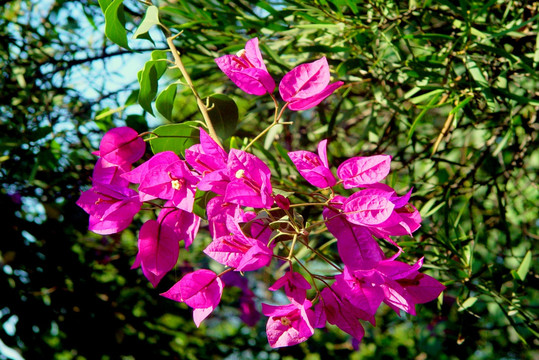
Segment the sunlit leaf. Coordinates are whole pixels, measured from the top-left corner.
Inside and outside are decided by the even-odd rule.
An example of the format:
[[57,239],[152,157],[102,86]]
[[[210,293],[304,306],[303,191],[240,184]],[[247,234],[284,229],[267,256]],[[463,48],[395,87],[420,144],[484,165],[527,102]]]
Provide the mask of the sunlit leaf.
[[187,148],[199,142],[199,129],[200,125],[198,122],[190,121],[185,123],[164,125],[153,130],[154,137],[151,138],[150,145],[154,154],[165,151],[172,151],[179,155],[183,155]]
[[108,38],[112,41],[120,46],[130,50],[128,43],[127,38],[127,32],[125,28],[125,21],[123,4],[123,0],[115,0],[106,7],[105,16],[105,33]]

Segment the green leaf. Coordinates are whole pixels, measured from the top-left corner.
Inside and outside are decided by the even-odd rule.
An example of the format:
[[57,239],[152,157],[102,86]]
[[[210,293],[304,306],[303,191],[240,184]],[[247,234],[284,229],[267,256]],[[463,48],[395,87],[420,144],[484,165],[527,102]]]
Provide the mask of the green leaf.
[[142,108],[151,114],[154,115],[151,104],[157,94],[158,85],[158,81],[166,70],[166,62],[162,60],[166,58],[166,52],[157,50],[152,52],[152,60],[148,61],[143,68],[137,75],[140,87],[140,90],[138,96],[138,101]]
[[138,101],[142,108],[154,116],[153,110],[151,104],[157,93],[158,81],[157,72],[154,61],[148,61],[145,65],[144,69],[140,73],[139,81],[140,89],[138,97]]
[[524,281],[529,271],[531,264],[532,258],[532,254],[530,250],[528,250],[517,271],[516,272],[517,275],[520,280]]
[[[441,95],[442,90],[441,92],[437,90],[431,92],[428,94],[434,93],[434,95],[427,105],[426,106],[414,120],[414,121],[411,126],[408,134],[407,141],[409,142],[412,137],[416,127],[419,122],[425,115],[427,111],[435,107],[436,102],[437,102]],[[420,95],[418,98],[421,97]]]
[[202,218],[206,218],[206,211],[207,203],[213,198],[217,196],[218,195],[212,192],[200,191],[202,190],[197,189],[195,194],[195,198],[193,210],[193,213]]
[[458,309],[459,312],[469,308],[475,304],[475,302],[479,299],[476,297],[471,297],[466,300],[462,304]]
[[199,142],[199,130],[200,124],[194,121],[190,121],[179,124],[172,124],[160,126],[153,131],[154,136],[150,140],[150,145],[154,154],[165,151],[172,151],[179,155],[183,155],[187,148]]
[[[125,27],[125,21],[123,4],[123,0],[115,0],[107,6],[105,13],[105,34],[109,39],[123,48],[130,49],[128,44],[127,37],[127,33]],[[105,5],[105,1],[103,1],[103,5]]]
[[114,1],[112,0],[98,0],[100,7],[103,13],[104,15],[106,11],[106,10],[110,4]]
[[166,89],[161,92],[158,96],[155,103],[157,111],[164,117],[168,120],[172,120],[172,113],[174,102],[176,95],[177,85],[178,84],[174,83],[169,85]]
[[157,25],[161,25],[159,18],[159,9],[155,6],[149,6],[146,11],[145,16],[143,20],[137,29],[133,36],[134,39],[141,38],[145,34],[147,34],[152,26]]
[[466,56],[465,60],[466,66],[472,78],[477,84],[481,89],[487,103],[489,110],[495,111],[497,107],[497,104],[494,98],[490,89],[490,86],[480,67],[477,64],[470,56]]
[[236,104],[232,99],[225,95],[219,94],[214,94],[209,97],[210,109],[208,112],[215,130],[219,137],[220,137],[224,140],[227,139],[235,133],[238,122],[239,115],[238,114],[238,108]]

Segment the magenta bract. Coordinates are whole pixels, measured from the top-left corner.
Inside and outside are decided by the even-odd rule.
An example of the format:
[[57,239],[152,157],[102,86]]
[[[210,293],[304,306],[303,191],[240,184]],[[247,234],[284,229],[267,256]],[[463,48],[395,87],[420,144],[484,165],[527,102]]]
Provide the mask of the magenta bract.
[[262,58],[258,44],[258,38],[253,38],[247,42],[244,50],[242,50],[235,55],[225,55],[214,60],[218,66],[237,86],[248,94],[257,95],[262,95],[273,92],[275,88],[275,83],[271,76],[268,72]]
[[140,159],[144,154],[146,147],[145,143],[143,140],[134,129],[127,127],[118,127],[110,130],[105,134],[100,143],[99,151],[94,152],[94,154],[103,158],[111,163],[120,166],[129,165]]
[[139,192],[149,195],[153,197],[167,200],[171,200],[173,205],[185,211],[192,212],[197,183],[200,180],[192,174],[184,161],[179,160],[169,164],[159,164],[148,170],[141,182],[139,188]]
[[92,183],[109,184],[124,187],[128,187],[129,183],[127,180],[122,177],[122,175],[131,170],[131,165],[127,164],[120,166],[114,164],[109,162],[103,158],[99,158],[96,163],[92,175]]
[[[334,235],[337,240],[337,246],[339,254],[344,264],[348,267],[354,269],[366,269],[370,268],[375,264],[384,259],[384,255],[377,242],[372,236],[370,232],[364,227],[350,223],[345,216],[334,210],[326,207],[323,211],[323,216],[326,221],[326,225],[329,231]],[[336,203],[331,203],[333,208],[340,206]],[[339,199],[344,197],[335,197]]]
[[222,281],[213,271],[202,269],[184,275],[182,279],[174,285],[166,292],[161,295],[172,300],[180,302],[184,302],[195,310],[193,313],[195,323],[198,327],[202,321],[213,311],[220,301],[224,285]]
[[192,244],[200,226],[200,217],[192,213],[173,207],[173,202],[167,202],[164,207],[160,212],[157,221],[160,222],[161,226],[169,228],[174,234],[175,238],[179,241],[184,240],[185,249],[187,248]]
[[206,174],[217,170],[226,168],[227,156],[226,152],[200,127],[200,144],[193,145],[185,151],[185,159],[190,166],[202,175],[206,175]]
[[106,235],[116,233],[125,229],[131,222],[135,214],[140,210],[141,204],[137,193],[129,188],[107,184],[96,184],[90,189],[82,193],[76,203],[90,215],[89,226],[89,230],[102,235]]
[[257,208],[271,208],[274,202],[272,195],[271,172],[267,165],[254,155],[240,150],[230,149],[227,165],[228,175],[230,182],[226,187],[225,201],[235,203],[242,206]]
[[322,188],[334,186],[336,181],[334,176],[329,168],[327,157],[327,139],[321,141],[318,146],[318,155],[307,151],[299,151],[289,152],[288,155],[302,176],[312,185]]
[[294,303],[302,304],[306,298],[306,291],[312,287],[307,280],[299,273],[291,271],[287,271],[284,276],[279,279],[270,287],[268,289],[272,291],[275,291],[283,287],[285,288],[285,293],[291,302]]
[[395,206],[389,199],[389,193],[376,189],[367,189],[356,192],[343,202],[343,210],[346,216],[347,220],[355,224],[367,226],[380,224],[389,218],[391,215]]
[[418,272],[422,264],[422,258],[415,265],[410,265],[390,259],[379,262],[376,266],[369,270],[352,270],[345,267],[343,274],[337,276],[334,285],[339,292],[344,295],[351,304],[370,314],[374,314],[382,301],[398,313],[402,310],[415,316],[415,304],[433,301],[445,288],[442,284],[429,276]]
[[337,295],[329,288],[325,288],[321,291],[321,295],[323,306],[323,310],[325,314],[327,321],[331,324],[335,325],[359,341],[363,338],[365,331],[360,322],[359,323],[360,316],[358,316],[358,311],[346,300]]
[[142,226],[139,233],[139,239],[138,243],[141,266],[147,272],[151,273],[157,277],[162,277],[175,266],[178,259],[179,251],[179,242],[173,228],[166,226],[162,226],[157,220],[148,220]]
[[310,308],[312,304],[307,300],[301,304],[296,303],[280,306],[274,306],[266,304],[262,304],[262,311],[264,315],[269,316],[267,323],[266,330],[268,341],[271,347],[275,348],[294,345],[305,341],[314,334],[314,328],[312,324],[314,317],[314,313]]
[[242,231],[238,223],[242,219],[237,215],[236,219],[228,215],[226,222],[228,231],[233,235],[226,235],[213,240],[204,251],[205,254],[222,264],[229,267],[234,268],[238,271],[252,271],[268,265],[270,263],[273,253],[264,243],[259,240],[245,236]]
[[390,168],[391,156],[387,155],[374,155],[376,156],[350,158],[344,162],[338,167],[337,172],[338,177],[343,181],[343,186],[347,189],[355,187],[359,187],[376,183],[382,180],[389,174]]
[[323,100],[334,92],[334,91],[345,83],[340,81],[330,84],[330,74],[327,59],[324,57],[314,62],[300,65],[293,69],[284,76],[279,85],[279,91],[283,100],[289,104],[288,108],[295,111],[308,109],[317,105]]

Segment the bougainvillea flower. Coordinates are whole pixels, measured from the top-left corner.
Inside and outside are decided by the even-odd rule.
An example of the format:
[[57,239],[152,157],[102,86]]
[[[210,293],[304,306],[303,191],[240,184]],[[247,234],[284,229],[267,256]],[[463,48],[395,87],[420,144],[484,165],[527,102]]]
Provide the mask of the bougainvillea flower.
[[174,234],[177,241],[183,240],[185,248],[188,248],[193,242],[198,232],[200,224],[201,218],[193,213],[185,211],[175,207],[171,201],[166,203],[160,212],[157,220],[161,225],[162,227],[170,229]]
[[158,198],[167,200],[171,200],[173,205],[185,211],[192,212],[193,209],[196,187],[200,179],[193,175],[184,161],[180,160],[169,164],[159,164],[149,170],[142,180],[139,187],[139,192]]
[[185,160],[197,171],[202,175],[221,169],[226,168],[227,154],[207,133],[207,132],[200,128],[200,143],[193,145],[185,151]]
[[159,222],[155,220],[148,220],[142,226],[139,232],[139,237],[138,244],[141,267],[158,278],[167,273],[176,265],[179,253],[179,241],[174,231],[174,229],[168,226],[164,226]]
[[135,130],[129,127],[118,127],[110,130],[104,135],[100,143],[99,151],[93,152],[93,154],[101,157],[111,163],[121,166],[128,164],[130,165],[140,159],[144,154],[146,146],[144,141]]
[[248,211],[240,214],[241,218],[237,222],[243,233],[248,237],[259,240],[265,245],[269,245],[270,248],[272,248],[277,244],[273,243],[269,244],[269,241],[272,235],[273,231],[270,225],[272,221],[269,217],[267,213],[263,211],[258,213]]
[[305,341],[314,334],[314,328],[312,323],[314,318],[314,312],[309,308],[313,305],[306,299],[302,304],[294,303],[288,305],[274,306],[262,303],[262,310],[263,314],[269,317],[267,322],[266,331],[269,344],[272,348],[276,348],[295,345]]
[[377,183],[378,184],[368,185],[369,189],[377,189],[382,192],[385,192],[385,196],[388,197],[390,202],[394,204],[394,209],[391,215],[383,222],[377,225],[369,226],[369,229],[374,236],[392,241],[388,236],[397,236],[412,235],[420,226],[422,220],[418,210],[408,202],[411,196],[413,188],[403,196],[398,196],[395,191],[395,190],[385,184]]
[[286,295],[292,303],[302,304],[306,298],[306,291],[311,288],[310,283],[299,273],[291,270],[286,272],[284,276],[279,279],[270,287],[268,289],[272,291],[275,291],[283,287]]
[[213,259],[226,266],[234,268],[238,271],[252,271],[268,265],[270,263],[273,253],[264,243],[257,239],[248,237],[243,233],[239,223],[243,218],[237,214],[236,219],[229,215],[226,222],[228,231],[233,235],[226,235],[213,240],[203,252]]
[[92,188],[82,193],[76,203],[90,215],[89,230],[102,235],[106,235],[116,233],[122,231],[131,223],[134,216],[140,209],[141,205],[137,192],[129,188],[107,184],[95,184]]
[[129,183],[126,179],[124,179],[121,175],[131,170],[131,165],[127,164],[120,166],[113,164],[109,162],[103,158],[99,158],[96,163],[92,175],[92,184],[109,184],[124,187],[128,187]]
[[228,174],[230,181],[226,188],[225,201],[235,203],[242,206],[257,208],[271,208],[274,202],[272,197],[271,172],[268,166],[257,157],[241,150],[231,149],[229,153],[227,164]]
[[374,184],[384,179],[389,174],[390,168],[391,156],[387,155],[374,155],[376,156],[362,157],[354,157],[345,161],[338,167],[337,172],[338,177],[343,181],[343,185],[346,190],[354,187],[361,187],[367,185]]
[[279,91],[283,100],[288,103],[288,108],[295,111],[308,109],[314,107],[345,83],[340,81],[330,84],[330,74],[327,59],[324,57],[311,63],[303,64],[296,67],[286,74],[281,81],[279,87]]
[[335,288],[349,300],[352,305],[371,314],[375,313],[382,301],[398,313],[401,309],[412,315],[416,315],[415,304],[428,302],[434,300],[445,288],[441,283],[429,276],[418,272],[423,263],[421,258],[416,264],[410,265],[391,259],[387,259],[379,262],[372,270],[352,270],[345,268],[343,273],[336,276]]
[[243,213],[243,211],[238,204],[230,203],[224,201],[224,196],[216,196],[208,201],[206,208],[206,213],[208,220],[209,229],[211,236],[215,239],[232,233],[227,229],[226,220],[228,216],[236,217],[238,213]]
[[220,169],[212,172],[206,173],[203,175],[197,186],[199,190],[206,191],[210,191],[219,195],[225,195],[227,186],[230,182],[227,169]]
[[334,176],[329,168],[327,157],[327,139],[320,141],[318,148],[318,155],[308,151],[299,151],[289,152],[288,155],[300,173],[311,185],[323,188],[334,186],[336,181]]
[[225,55],[214,60],[218,66],[237,86],[248,94],[257,95],[262,95],[273,92],[275,88],[275,83],[268,71],[264,63],[259,49],[258,38],[254,38],[246,42],[245,49],[241,50],[235,55]]
[[183,302],[194,309],[193,316],[196,326],[199,327],[200,323],[214,310],[219,303],[222,295],[224,285],[222,281],[213,271],[202,269],[184,275],[182,279],[174,285],[166,292],[161,294],[163,296],[174,301]]
[[[323,308],[326,318],[329,323],[338,327],[343,331],[349,334],[354,338],[360,342],[366,332],[359,321],[359,319],[365,319],[364,314],[351,305],[348,300],[336,294],[336,292],[329,288],[324,288],[321,293]],[[372,322],[374,322],[374,317],[371,317]]]
[[[158,153],[153,156],[147,161],[130,171],[121,175],[121,177],[127,180],[132,183],[137,184],[141,184],[151,171],[155,168],[160,166],[161,168],[168,165],[181,160],[174,152],[170,151],[163,151],[165,152]],[[139,189],[139,195],[142,202],[151,200],[156,199],[156,196],[150,195],[143,192]]]
[[[384,254],[377,242],[365,227],[350,223],[343,214],[336,210],[342,208],[342,204],[336,203],[331,203],[332,207],[323,209],[323,215],[327,228],[337,240],[337,246],[338,252],[344,264],[348,267],[354,269],[367,269],[372,268],[372,266],[385,258]],[[340,196],[336,196],[333,200],[342,201],[346,198]]]
[[240,237],[232,235],[227,235],[214,240],[205,248],[204,253],[221,264],[234,268],[239,271],[252,271],[268,265],[271,260],[272,254],[271,250],[258,240],[244,237]]

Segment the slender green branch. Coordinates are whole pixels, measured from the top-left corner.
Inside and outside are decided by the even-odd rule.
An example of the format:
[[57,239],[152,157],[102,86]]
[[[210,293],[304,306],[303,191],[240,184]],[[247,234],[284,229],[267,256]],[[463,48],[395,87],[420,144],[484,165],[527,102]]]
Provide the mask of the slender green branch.
[[187,84],[191,90],[196,99],[199,109],[204,119],[206,125],[208,129],[209,134],[214,141],[221,147],[223,147],[216,133],[207,109],[206,105],[197,92],[191,79],[182,61],[179,53],[173,42],[174,39],[182,33],[172,36],[167,36],[167,43],[172,53],[174,60],[175,66],[179,69]]

